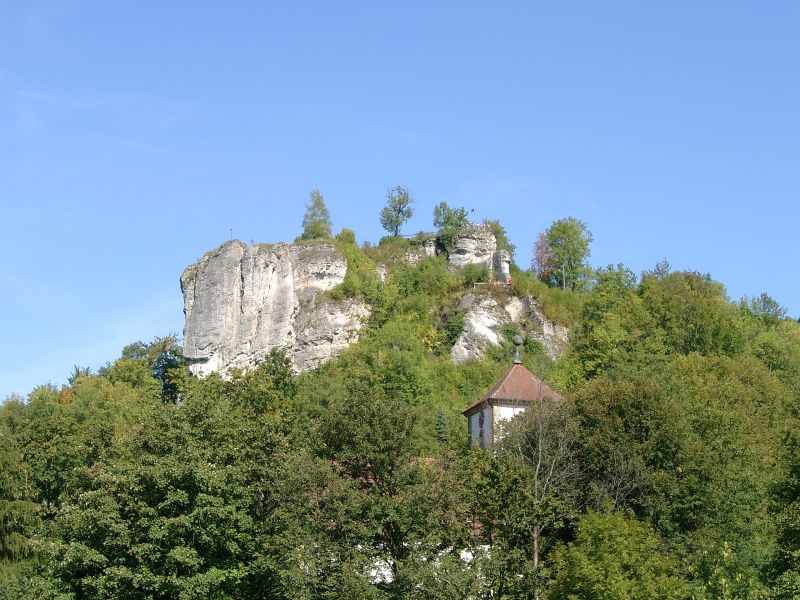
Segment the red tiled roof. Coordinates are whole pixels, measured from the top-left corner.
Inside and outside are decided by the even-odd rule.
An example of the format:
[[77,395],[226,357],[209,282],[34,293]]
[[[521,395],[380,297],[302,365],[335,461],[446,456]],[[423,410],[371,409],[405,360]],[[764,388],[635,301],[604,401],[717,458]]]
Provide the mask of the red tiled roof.
[[561,400],[562,396],[556,392],[540,379],[533,374],[521,364],[514,364],[502,379],[496,384],[479,400],[468,407],[462,414],[468,416],[476,411],[486,403],[493,404],[503,402],[509,402],[521,404],[531,403],[547,397],[557,401]]

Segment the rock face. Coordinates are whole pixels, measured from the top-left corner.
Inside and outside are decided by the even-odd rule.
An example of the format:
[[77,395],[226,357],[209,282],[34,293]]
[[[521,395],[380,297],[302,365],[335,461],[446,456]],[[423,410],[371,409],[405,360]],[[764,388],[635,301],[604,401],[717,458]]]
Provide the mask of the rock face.
[[494,276],[497,281],[504,282],[508,282],[511,278],[510,272],[511,256],[507,250],[499,250],[494,253],[493,260],[493,266]]
[[567,328],[551,323],[546,319],[533,298],[529,297],[522,299],[511,297],[502,304],[490,294],[481,295],[467,294],[463,297],[459,309],[466,310],[464,329],[451,351],[451,357],[456,362],[461,363],[480,358],[490,346],[501,346],[501,329],[507,325],[519,325],[530,335],[542,344],[545,350],[552,359],[557,358],[569,342]]
[[[231,241],[205,255],[201,260],[187,268],[181,276],[181,286],[184,296],[184,354],[194,375],[202,377],[212,372],[226,373],[233,368],[247,369],[261,362],[272,349],[282,349],[290,358],[295,372],[307,371],[320,365],[357,340],[359,331],[371,311],[368,306],[357,300],[334,301],[320,294],[343,282],[347,269],[346,259],[330,243],[268,244],[247,244]],[[490,294],[469,293],[464,296],[460,309],[466,311],[464,328],[451,353],[453,360],[461,362],[479,358],[488,347],[500,345],[503,326],[516,324],[540,342],[551,357],[556,358],[568,343],[567,330],[548,321],[532,298],[497,300]],[[510,256],[505,250],[497,250],[495,237],[488,227],[474,226],[467,230],[457,241],[449,257],[449,269],[456,270],[471,264],[488,267],[495,280],[508,281]],[[435,241],[429,239],[410,256],[398,257],[413,264],[436,253]],[[385,265],[378,265],[378,273],[382,280],[386,275]]]
[[497,244],[494,234],[487,226],[474,225],[462,232],[456,241],[453,248],[448,257],[448,264],[451,271],[461,270],[468,265],[476,265],[485,267],[491,270],[494,265],[494,260]]
[[318,298],[319,292],[329,290],[343,281],[347,266],[345,258],[330,244],[244,244],[238,241],[231,241],[204,256],[199,262],[187,268],[181,276],[181,286],[184,296],[184,352],[193,375],[204,376],[211,372],[225,373],[232,368],[245,369],[259,363],[274,347],[286,351],[296,372],[314,368],[354,341],[369,310],[365,305],[354,301],[340,303]]

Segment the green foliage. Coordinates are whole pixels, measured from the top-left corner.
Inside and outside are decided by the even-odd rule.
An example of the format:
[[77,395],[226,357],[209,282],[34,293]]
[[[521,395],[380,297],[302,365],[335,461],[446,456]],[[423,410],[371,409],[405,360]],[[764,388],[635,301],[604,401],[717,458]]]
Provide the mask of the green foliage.
[[800,573],[792,570],[781,573],[772,586],[771,593],[769,597],[773,600],[794,600],[800,596]]
[[27,465],[23,462],[23,455],[12,433],[4,423],[0,423],[0,579],[2,579],[9,565],[23,561],[30,555],[30,544],[29,537],[34,528],[36,521],[37,505],[32,502],[32,492],[28,484],[29,477]]
[[320,423],[320,429],[323,440],[340,469],[360,485],[370,488],[375,487],[382,493],[394,493],[398,490],[399,480],[413,452],[412,435],[415,419],[407,404],[393,399],[362,396],[333,404]]
[[[505,477],[516,483],[516,489],[509,491],[519,496],[518,508],[513,515],[515,522],[503,524],[511,528],[508,532],[512,548],[527,555],[529,563],[521,577],[530,579],[530,586],[539,591],[546,572],[542,568],[542,560],[548,548],[552,532],[576,513],[580,474],[575,453],[576,424],[569,401],[544,398],[530,406],[523,414],[505,424],[505,435],[497,450],[497,458]],[[512,516],[501,517],[501,523]]]
[[327,239],[332,237],[332,231],[331,220],[329,212],[325,205],[323,197],[319,190],[315,189],[310,192],[310,199],[305,211],[302,224],[303,231],[296,241],[302,241],[318,239]]
[[[744,353],[748,344],[748,332],[752,327],[736,307],[728,301],[723,287],[706,276],[691,272],[645,273],[637,286],[635,275],[622,265],[608,267],[597,272],[597,282],[587,297],[581,320],[581,331],[575,350],[586,376],[591,377],[601,373],[629,374],[640,371],[645,365],[663,362],[664,357],[673,353],[686,354],[696,352],[706,355],[720,354],[735,356]],[[765,352],[770,354],[769,341],[762,336]]]
[[652,361],[653,357],[665,354],[664,343],[665,334],[659,331],[656,320],[640,296],[635,275],[622,265],[608,267],[597,272],[597,281],[584,305],[581,321],[581,333],[575,347],[584,369],[584,373],[590,377],[604,373],[629,372],[639,369],[643,361]]
[[150,395],[142,393],[124,382],[113,383],[100,377],[78,378],[73,388],[64,388],[60,393],[49,387],[40,387],[32,392],[26,405],[18,407],[4,406],[1,416],[13,434],[29,468],[29,482],[32,500],[39,504],[48,512],[58,507],[64,495],[79,484],[84,470],[92,466],[109,452],[115,440],[136,420],[161,403],[153,403]]
[[721,540],[716,536],[710,534],[698,543],[699,549],[696,553],[695,560],[689,566],[689,573],[697,583],[697,598],[759,600],[767,598],[767,587],[759,580],[756,572],[741,558],[745,553],[733,543]]
[[175,336],[172,334],[163,338],[157,338],[148,345],[140,341],[128,345],[123,349],[121,358],[110,365],[101,369],[100,374],[112,382],[124,382],[146,395],[168,402],[177,402],[181,390],[187,383],[189,374],[185,359]]
[[255,409],[261,409],[266,408],[279,409],[288,405],[294,397],[296,392],[296,385],[292,377],[290,360],[283,353],[276,349],[272,349],[262,362],[258,364],[256,368],[246,373],[236,370],[231,373],[231,378],[222,385],[222,393],[232,401],[238,404],[250,406]]
[[447,313],[446,320],[443,344],[446,349],[451,349],[458,340],[462,333],[464,328],[466,312],[462,310],[457,310]]
[[437,304],[441,302],[452,292],[460,287],[459,278],[450,273],[447,268],[446,259],[442,256],[425,258],[416,266],[403,263],[395,265],[391,273],[392,282],[396,285],[401,296],[409,299],[419,295],[423,296],[432,304]]
[[540,273],[544,275],[549,283],[563,289],[577,290],[585,287],[591,274],[591,270],[587,261],[590,254],[589,246],[592,241],[592,235],[585,223],[572,217],[568,217],[554,222],[545,232],[546,251],[542,252],[541,260],[546,263],[540,266]]
[[510,270],[512,281],[511,291],[514,296],[521,297],[530,296],[534,297],[545,316],[549,320],[573,328],[577,325],[586,296],[582,294],[549,287],[531,272],[522,270],[512,263]]
[[449,252],[459,233],[469,225],[468,214],[467,210],[463,207],[451,208],[446,202],[442,201],[434,207],[434,214],[433,225],[437,228],[439,243]]
[[[261,528],[260,519],[268,489],[268,463],[263,460],[282,444],[282,420],[269,402],[266,406],[260,391],[240,380],[221,386],[215,377],[193,387],[181,408],[165,406],[135,427],[114,452],[96,464],[56,512],[52,540],[44,550],[50,574],[65,583],[70,592],[89,598],[120,597],[201,597],[258,596],[268,581],[259,560],[260,552],[256,542]],[[251,396],[244,390],[256,390]]]
[[677,562],[662,551],[658,537],[649,527],[619,513],[606,514],[590,512],[581,518],[574,542],[558,549],[554,558],[555,577],[548,597],[575,600],[640,600],[687,599],[693,596],[687,583],[677,573]]
[[88,367],[79,367],[78,365],[74,365],[73,371],[68,378],[69,385],[73,385],[79,377],[87,377],[91,376],[91,369]]
[[336,241],[342,244],[347,245],[355,245],[357,244],[355,231],[344,227],[336,237]]
[[462,279],[463,277],[465,287],[470,288],[476,283],[489,281],[490,277],[490,272],[488,267],[484,265],[469,264],[464,267],[461,273]]
[[776,517],[776,551],[773,557],[770,572],[777,581],[774,598],[794,598],[794,593],[800,592],[800,435],[796,426],[786,432],[782,446],[783,462],[786,466],[784,473],[775,486],[775,504],[778,509]]
[[762,293],[759,297],[750,299],[742,298],[740,305],[741,310],[759,319],[767,325],[775,325],[786,318],[787,313],[787,309],[781,305],[767,293]]
[[646,308],[655,320],[657,326],[664,334],[666,343],[671,350],[681,353],[698,352],[702,354],[719,353],[733,355],[741,353],[744,349],[745,339],[737,309],[728,300],[723,286],[705,275],[694,272],[675,272],[661,278],[646,275],[642,278],[639,293]]
[[632,508],[639,517],[648,518],[673,548],[677,548],[703,586],[712,586],[708,557],[728,544],[725,572],[736,576],[747,590],[769,563],[773,550],[774,523],[771,514],[770,490],[775,489],[781,471],[775,467],[792,397],[778,379],[754,358],[703,357],[694,354],[660,367],[655,378],[641,377],[628,381],[599,377],[576,392],[575,399],[580,426],[579,457],[591,484],[585,490],[599,504],[610,499],[621,507]]
[[394,237],[399,237],[401,226],[413,216],[413,201],[406,187],[398,185],[387,192],[387,205],[381,210],[380,217],[380,222],[382,227]]
[[[539,318],[499,328],[500,345],[478,361],[457,365],[448,356],[465,324],[464,287],[486,275],[476,268],[450,274],[443,256],[407,262],[429,236],[383,239],[378,247],[357,247],[355,232],[343,229],[334,242],[349,262],[346,280],[329,294],[335,299],[357,298],[370,302],[371,314],[354,344],[317,369],[293,378],[287,356],[273,351],[253,370],[192,380],[173,336],[125,347],[120,358],[94,374],[77,366],[66,387],[37,387],[27,399],[9,398],[0,410],[0,598],[547,598],[767,598],[791,598],[800,590],[800,435],[800,327],[768,296],[732,304],[721,285],[695,272],[671,272],[666,262],[638,278],[621,264],[599,270],[590,289],[578,277],[553,288],[512,264],[512,287],[489,292],[497,299],[531,296],[547,319],[570,326],[571,347],[565,357],[552,361],[534,336]],[[507,438],[493,453],[468,447],[462,410],[484,394],[510,366],[515,333],[525,333],[523,364],[568,396],[558,405],[543,403],[506,426]],[[440,206],[441,226],[455,233],[467,223],[465,210]],[[384,281],[377,277],[376,262],[387,267]],[[504,247],[503,232],[490,224]]]
[[372,303],[380,303],[380,282],[378,278],[374,262],[367,257],[364,252],[355,242],[355,236],[350,230],[344,229],[337,237],[335,241],[336,248],[346,257],[348,267],[343,282],[330,291],[333,298],[339,300],[346,298],[360,298]]
[[516,249],[515,245],[508,238],[506,230],[498,220],[488,220],[486,223],[496,238],[497,246],[497,250],[504,250],[509,252],[513,261]]

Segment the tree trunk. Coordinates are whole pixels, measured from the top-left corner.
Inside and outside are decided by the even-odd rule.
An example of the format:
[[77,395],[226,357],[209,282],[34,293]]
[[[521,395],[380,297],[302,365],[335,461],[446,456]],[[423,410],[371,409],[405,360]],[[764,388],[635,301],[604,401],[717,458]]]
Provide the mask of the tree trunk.
[[540,541],[540,531],[537,526],[533,531],[533,556],[534,570],[536,577],[536,586],[534,590],[534,596],[535,600],[540,600],[540,593],[538,581],[539,557],[540,551],[539,547]]

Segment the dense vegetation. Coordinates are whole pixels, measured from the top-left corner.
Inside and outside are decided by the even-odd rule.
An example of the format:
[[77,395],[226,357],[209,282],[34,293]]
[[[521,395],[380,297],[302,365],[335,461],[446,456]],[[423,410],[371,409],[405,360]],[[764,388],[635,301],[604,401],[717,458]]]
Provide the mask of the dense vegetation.
[[[121,357],[95,374],[77,367],[67,386],[39,386],[25,398],[9,397],[0,411],[0,598],[566,598],[583,599],[698,598],[785,599],[800,597],[800,326],[768,295],[731,303],[722,286],[704,274],[671,271],[664,263],[638,277],[620,264],[591,273],[573,255],[560,265],[552,228],[539,240],[543,272],[513,269],[513,287],[486,293],[534,295],[548,316],[571,327],[573,343],[566,355],[554,363],[530,337],[525,343],[524,363],[566,396],[563,403],[530,411],[517,420],[496,454],[468,447],[462,410],[502,375],[514,351],[508,343],[478,362],[460,366],[449,361],[449,352],[464,323],[457,301],[478,273],[449,274],[442,256],[412,265],[393,259],[421,242],[397,237],[401,211],[383,245],[361,249],[346,229],[335,240],[351,266],[346,279],[331,295],[364,297],[375,308],[359,342],[319,369],[293,379],[286,358],[275,352],[253,372],[196,380],[188,376],[179,347],[172,337],[126,346]],[[311,198],[306,238],[330,236],[319,193]],[[466,215],[442,205],[438,226],[450,241],[455,222]],[[573,219],[558,223],[572,235],[586,235],[585,225]],[[378,261],[390,266],[384,282],[375,275]]]

